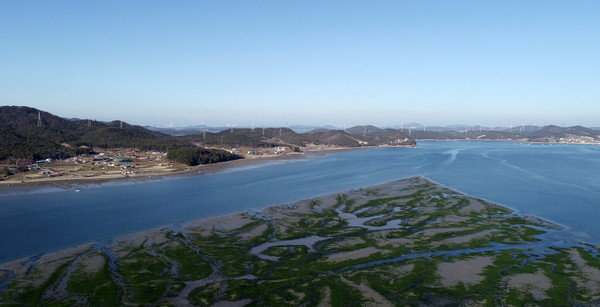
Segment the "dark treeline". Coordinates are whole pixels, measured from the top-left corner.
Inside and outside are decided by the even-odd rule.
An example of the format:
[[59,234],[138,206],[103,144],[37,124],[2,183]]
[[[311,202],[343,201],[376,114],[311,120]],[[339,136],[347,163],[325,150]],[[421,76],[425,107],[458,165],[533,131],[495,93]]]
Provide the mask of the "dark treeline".
[[212,149],[193,147],[186,147],[184,148],[173,149],[168,152],[167,157],[168,159],[191,166],[194,166],[202,164],[208,164],[221,162],[240,159],[243,159],[243,157],[239,155],[233,154],[223,150],[216,149]]

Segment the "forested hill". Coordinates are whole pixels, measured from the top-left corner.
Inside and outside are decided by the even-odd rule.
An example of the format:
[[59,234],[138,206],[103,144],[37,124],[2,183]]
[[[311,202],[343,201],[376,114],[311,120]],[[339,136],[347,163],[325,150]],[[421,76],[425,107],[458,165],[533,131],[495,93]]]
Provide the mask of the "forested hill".
[[[172,149],[197,145],[203,146],[228,148],[235,147],[265,147],[288,146],[298,150],[307,145],[327,145],[349,147],[391,145],[416,145],[415,141],[403,132],[391,129],[383,129],[375,134],[371,133],[351,133],[341,130],[329,130],[298,133],[286,128],[228,129],[217,133],[205,132],[181,136],[175,136],[133,125],[121,121],[105,122],[90,120],[69,120],[31,107],[15,106],[0,106],[0,161],[10,158],[38,159],[43,158],[63,158],[78,154],[89,153],[95,148],[136,148],[142,150],[158,150],[167,151]],[[366,130],[359,127],[357,131]]]
[[19,158],[34,159],[51,157],[56,158],[67,157],[75,154],[88,153],[95,147],[111,148],[126,147],[132,148],[164,150],[189,144],[183,140],[161,133],[148,130],[139,126],[131,125],[120,121],[106,122],[82,120],[68,120],[34,108],[15,106],[0,106],[0,138],[2,142],[0,149],[0,160],[11,158]]
[[227,144],[237,147],[243,146],[260,147],[289,146],[294,147],[299,149],[308,145],[325,145],[349,147],[374,146],[380,146],[384,145],[393,146],[397,145],[414,146],[416,142],[404,133],[391,129],[393,132],[380,135],[354,135],[342,130],[327,130],[301,133],[297,133],[288,128],[258,128],[254,129],[244,128],[232,128],[216,133],[207,132],[182,136],[182,138],[194,143],[209,146]]

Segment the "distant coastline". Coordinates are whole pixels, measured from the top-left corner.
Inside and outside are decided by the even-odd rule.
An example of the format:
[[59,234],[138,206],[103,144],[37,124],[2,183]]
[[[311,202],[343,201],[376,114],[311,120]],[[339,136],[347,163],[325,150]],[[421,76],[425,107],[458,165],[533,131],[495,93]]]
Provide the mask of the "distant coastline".
[[[418,142],[416,145],[386,145],[354,147],[326,146],[317,146],[309,148],[304,148],[303,152],[292,152],[281,155],[245,155],[244,159],[195,166],[191,166],[180,165],[174,169],[162,171],[156,171],[139,174],[134,174],[126,176],[122,175],[105,175],[85,177],[77,174],[67,176],[47,177],[29,180],[13,179],[0,180],[0,194],[9,193],[25,189],[34,189],[37,187],[53,187],[69,189],[84,186],[88,184],[96,184],[108,182],[129,181],[139,181],[154,180],[166,177],[175,176],[189,176],[214,173],[224,169],[266,162],[272,160],[276,160],[297,159],[305,157],[305,154],[318,156],[330,153],[366,149],[393,147],[408,148],[418,146]],[[485,142],[518,143],[541,145],[547,144],[566,145],[589,145],[596,146],[600,145],[599,143],[589,142],[569,143],[565,142],[533,142],[525,140],[483,139],[415,139],[419,142]]]
[[443,142],[498,142],[515,143],[538,144],[550,144],[573,145],[594,145],[599,146],[600,142],[558,142],[560,141],[552,142],[530,141],[525,139],[521,140],[516,140],[494,139],[416,139],[416,141],[421,141],[432,142],[436,141]]
[[[366,146],[362,147],[320,147],[307,150],[303,152],[290,153],[283,155],[270,155],[266,156],[254,155],[247,156],[243,159],[195,166],[188,166],[180,165],[177,169],[170,170],[151,172],[140,174],[133,174],[128,176],[120,175],[113,175],[84,177],[80,175],[75,174],[68,176],[46,177],[31,180],[11,179],[0,181],[0,194],[10,193],[24,190],[47,187],[56,187],[60,188],[71,189],[89,184],[99,184],[108,182],[131,181],[140,181],[153,180],[173,176],[191,176],[211,174],[225,169],[268,162],[274,160],[300,159],[308,155],[312,155],[316,157],[331,153],[375,148],[380,147],[393,147],[391,146]],[[413,146],[392,146],[395,147],[415,147]]]

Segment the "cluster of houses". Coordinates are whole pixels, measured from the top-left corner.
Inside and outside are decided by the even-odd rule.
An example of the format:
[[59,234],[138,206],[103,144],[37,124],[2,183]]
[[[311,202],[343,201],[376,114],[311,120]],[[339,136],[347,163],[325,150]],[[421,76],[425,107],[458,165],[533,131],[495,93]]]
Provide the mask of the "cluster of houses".
[[[151,161],[166,155],[166,153],[158,152],[152,152],[151,155],[141,156],[135,153],[127,154],[122,152],[110,153],[106,153],[102,152],[92,156],[83,155],[65,160],[65,162],[79,164],[85,164],[90,163],[95,166],[106,167],[117,167],[122,169],[125,174],[132,174],[136,172],[131,169],[138,168],[142,168],[149,167],[146,165],[138,164],[132,159],[141,160],[146,160]],[[34,164],[29,165],[28,168],[31,171],[38,171],[38,174],[50,177],[63,176],[64,172],[55,170],[55,169],[48,167],[42,167],[41,164],[56,162],[52,159],[48,158],[49,159],[39,160]]]
[[40,175],[44,175],[50,177],[64,176],[64,172],[60,171],[54,169],[49,167],[45,167],[43,168],[39,166],[39,163],[50,163],[47,161],[43,162],[39,162],[44,160],[39,160],[41,161],[37,161],[38,163],[34,164],[29,165],[28,168],[31,171],[38,171],[39,176]]
[[116,155],[112,158],[108,156],[103,153],[95,155],[93,161],[95,166],[110,167],[118,167],[122,169],[125,174],[131,174],[136,173],[128,169],[137,168],[144,168],[148,167],[147,165],[137,164],[131,159],[155,160],[157,158],[153,156],[145,156],[131,155],[125,156],[124,154],[120,153]]
[[[163,162],[162,160],[166,157],[167,153],[163,152],[146,152],[142,153],[138,151],[128,152],[120,152],[116,150],[108,151],[92,155],[82,155],[61,160],[57,160],[50,158],[37,160],[31,164],[25,164],[20,161],[14,162],[10,164],[0,164],[0,180],[6,180],[11,176],[26,172],[22,177],[25,179],[35,179],[41,176],[46,177],[55,177],[69,175],[77,175],[76,171],[83,171],[87,174],[89,170],[94,171],[94,176],[101,174],[96,171],[99,168],[106,170],[113,167],[126,175],[137,173],[137,169],[150,167],[157,161]],[[170,163],[160,163],[159,165],[163,167],[170,167],[174,165]],[[86,163],[89,167],[79,167],[74,165],[85,165]],[[146,165],[142,164],[147,161]]]
[[599,143],[598,139],[592,137],[586,136],[573,136],[571,137],[559,138],[558,142],[561,143],[573,143],[578,144],[576,143],[587,144],[597,144]]
[[584,136],[570,135],[572,136],[560,137],[555,137],[553,136],[540,138],[530,139],[529,142],[554,143],[578,144],[600,144],[600,139],[589,136]]
[[[266,154],[276,154],[274,155],[284,154],[289,151],[290,151],[290,147],[275,147],[271,149],[266,151]],[[246,152],[246,154],[251,155],[260,155],[264,154],[256,150],[250,150]],[[232,149],[228,151],[235,154],[239,154],[242,153],[242,150],[238,148],[232,148]]]

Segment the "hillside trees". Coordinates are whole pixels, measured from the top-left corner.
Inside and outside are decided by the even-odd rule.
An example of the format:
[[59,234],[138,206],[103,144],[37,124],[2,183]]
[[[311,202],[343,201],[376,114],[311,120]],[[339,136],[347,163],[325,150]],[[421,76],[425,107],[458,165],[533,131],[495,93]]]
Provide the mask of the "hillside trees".
[[141,150],[158,150],[165,151],[172,148],[190,146],[189,142],[161,133],[148,130],[142,127],[115,121],[108,123],[96,121],[65,119],[34,108],[13,106],[0,106],[0,161],[12,158],[22,158],[33,160],[44,158],[64,158],[74,155],[91,153],[94,147],[111,148],[137,148]]
[[194,166],[202,164],[206,164],[215,163],[239,159],[243,159],[243,157],[239,155],[230,153],[223,150],[202,148],[200,147],[186,147],[182,148],[174,149],[168,152],[167,157],[168,159],[191,166]]

